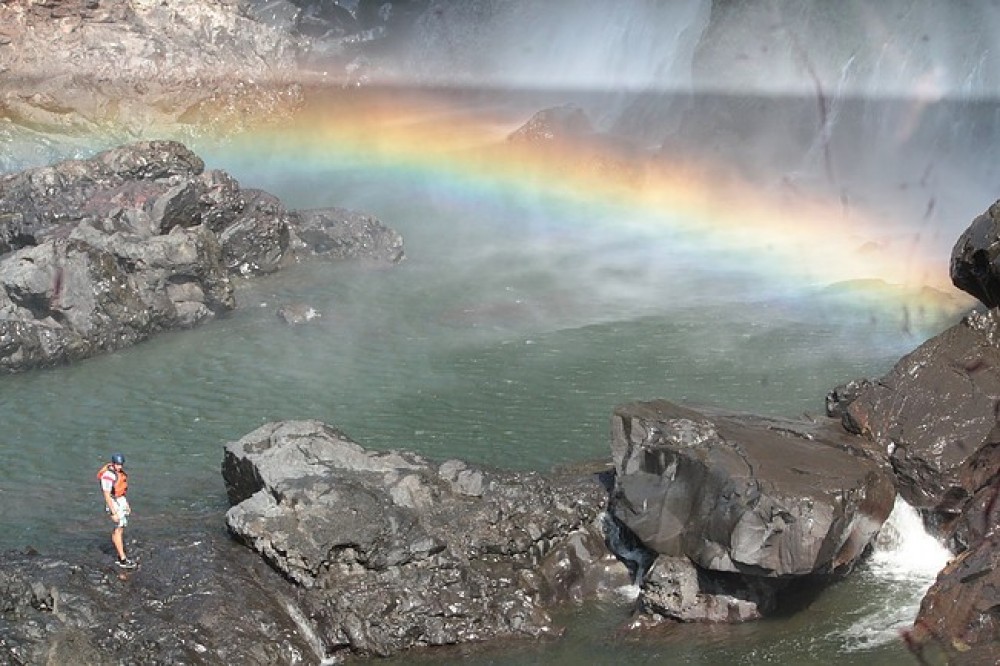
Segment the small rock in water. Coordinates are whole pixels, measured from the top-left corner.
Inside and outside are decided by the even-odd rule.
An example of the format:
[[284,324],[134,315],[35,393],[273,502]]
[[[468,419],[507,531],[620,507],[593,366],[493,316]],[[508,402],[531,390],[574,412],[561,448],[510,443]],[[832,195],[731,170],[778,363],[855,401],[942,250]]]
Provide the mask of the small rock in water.
[[292,325],[298,325],[321,316],[321,313],[311,306],[301,303],[296,303],[283,306],[277,311],[277,316],[286,323]]

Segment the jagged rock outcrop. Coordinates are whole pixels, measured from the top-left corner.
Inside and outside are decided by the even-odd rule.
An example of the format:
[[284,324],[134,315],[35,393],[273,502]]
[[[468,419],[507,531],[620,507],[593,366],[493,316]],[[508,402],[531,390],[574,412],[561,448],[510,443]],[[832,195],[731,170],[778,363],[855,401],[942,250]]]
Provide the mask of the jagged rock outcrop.
[[386,264],[396,264],[404,258],[403,239],[397,234],[387,234],[384,225],[376,218],[368,214],[335,207],[327,208],[295,211],[293,223],[293,249],[301,255],[321,256],[329,259],[369,261]]
[[543,603],[576,598],[629,583],[629,571],[604,548],[600,519],[608,492],[592,472],[550,475],[479,470],[455,459],[436,465],[413,453],[367,451],[337,430],[318,421],[271,423],[226,446],[223,473],[232,507],[226,516],[230,530],[287,576],[312,592],[307,608],[328,655],[343,651],[366,655],[389,655],[410,647],[480,641],[502,637],[533,637],[556,631]]
[[1000,641],[1000,535],[994,530],[986,537],[981,539],[949,563],[942,571],[923,599],[912,630],[905,635],[908,646],[923,663],[944,663],[974,666],[996,666]]
[[987,211],[976,218],[955,243],[952,250],[950,262],[950,275],[954,285],[973,296],[989,308],[1000,307],[1000,200],[989,207]]
[[258,276],[304,258],[355,259],[391,265],[404,259],[402,238],[370,216],[341,209],[295,212],[264,191],[243,188],[223,170],[205,170],[203,161],[179,142],[152,140],[115,148],[86,159],[67,161],[0,177],[0,371],[13,372],[68,362],[133,345],[160,331],[192,326],[235,307],[231,278]]
[[997,406],[1000,402],[1000,334],[998,330],[1000,311],[994,309],[984,313],[972,313],[957,324],[927,341],[905,356],[885,375],[856,394],[851,401],[841,406],[845,428],[869,438],[892,465],[901,497],[928,516],[944,537],[956,537],[954,521],[977,493],[997,482],[1000,471],[996,440]]
[[[658,560],[651,583],[673,577],[677,596],[669,604],[651,599],[642,603],[663,611],[673,607],[677,619],[747,619],[763,615],[773,604],[773,596],[793,577],[846,573],[858,561],[891,511],[896,493],[887,470],[854,449],[854,438],[846,434],[835,421],[802,422],[685,408],[662,400],[618,406],[613,413],[612,448],[617,475],[610,510],[646,547],[668,558],[685,558],[698,567],[698,571]],[[737,602],[717,598],[727,594]],[[665,598],[661,591],[649,595]]]

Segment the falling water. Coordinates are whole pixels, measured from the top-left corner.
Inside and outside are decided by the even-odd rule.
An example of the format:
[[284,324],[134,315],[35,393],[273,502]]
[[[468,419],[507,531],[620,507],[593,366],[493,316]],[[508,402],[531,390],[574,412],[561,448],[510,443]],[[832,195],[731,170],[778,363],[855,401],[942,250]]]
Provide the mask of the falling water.
[[926,531],[921,517],[917,511],[898,496],[893,510],[879,535],[871,558],[861,575],[872,578],[877,584],[886,586],[885,598],[878,603],[871,603],[858,620],[841,632],[849,650],[861,650],[898,640],[901,631],[909,628],[916,617],[920,600],[952,555],[946,547]]

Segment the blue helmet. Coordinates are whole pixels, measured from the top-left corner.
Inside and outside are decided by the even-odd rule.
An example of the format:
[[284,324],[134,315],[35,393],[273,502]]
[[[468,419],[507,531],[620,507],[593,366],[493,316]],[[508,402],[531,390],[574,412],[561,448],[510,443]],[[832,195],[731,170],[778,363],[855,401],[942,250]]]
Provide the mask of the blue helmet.
[[111,463],[117,464],[124,465],[125,461],[124,455],[120,453],[115,453],[111,455]]

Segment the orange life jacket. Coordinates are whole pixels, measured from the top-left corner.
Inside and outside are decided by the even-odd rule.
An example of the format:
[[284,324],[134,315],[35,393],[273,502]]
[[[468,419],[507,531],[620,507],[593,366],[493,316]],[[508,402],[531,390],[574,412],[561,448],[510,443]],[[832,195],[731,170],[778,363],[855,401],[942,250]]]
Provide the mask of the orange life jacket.
[[112,488],[111,493],[113,497],[121,497],[126,494],[128,485],[127,475],[124,469],[117,471],[112,468],[113,463],[107,463],[98,471],[97,477],[100,481],[106,471],[110,471],[115,477]]

